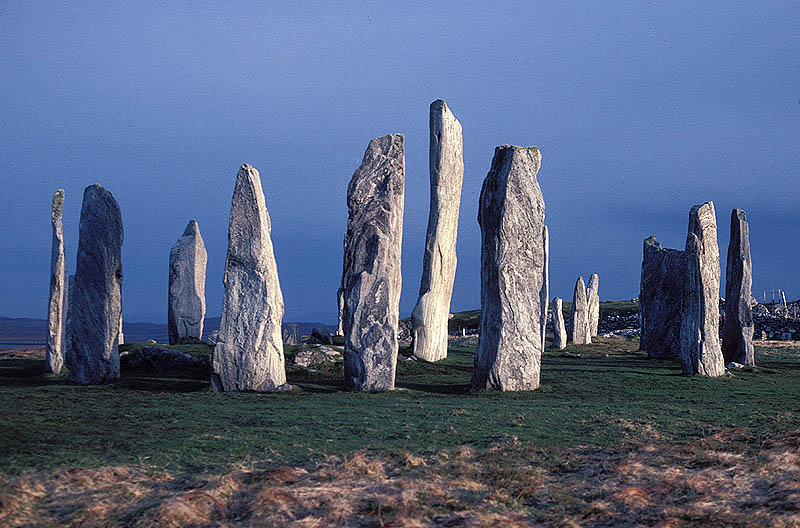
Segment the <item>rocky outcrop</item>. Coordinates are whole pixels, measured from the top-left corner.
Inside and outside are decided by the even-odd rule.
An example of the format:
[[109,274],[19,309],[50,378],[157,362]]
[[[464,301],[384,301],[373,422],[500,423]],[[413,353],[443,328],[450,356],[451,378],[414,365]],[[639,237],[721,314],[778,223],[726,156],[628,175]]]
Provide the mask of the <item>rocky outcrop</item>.
[[681,357],[684,373],[715,377],[724,375],[725,369],[719,338],[719,288],[720,270],[715,211],[712,201],[691,208],[689,216],[689,225],[685,252],[686,271],[684,277],[684,288],[681,306]]
[[641,273],[639,304],[639,314],[641,331],[640,338],[640,349],[646,351],[650,358],[680,358],[680,349],[681,305],[684,286],[684,276],[686,267],[685,252],[681,250],[663,248],[653,235],[643,242],[643,257]]
[[574,292],[571,316],[569,324],[569,338],[575,344],[582,345],[591,343],[591,339],[589,315],[589,307],[587,297],[587,293],[584,281],[581,275],[577,280]]
[[589,333],[590,337],[594,337],[598,335],[599,315],[600,315],[599,284],[599,277],[596,273],[591,275],[589,283],[587,287],[588,318],[589,328]]
[[272,391],[285,384],[286,378],[281,329],[284,306],[270,233],[271,225],[258,171],[245,163],[238,172],[231,206],[226,265],[223,282],[225,289],[220,325],[212,359],[212,389],[219,391]]
[[430,104],[430,137],[429,160],[430,186],[430,206],[422,275],[419,297],[412,314],[413,352],[415,356],[428,361],[439,361],[447,356],[448,317],[456,268],[456,245],[459,210],[464,169],[462,149],[462,134],[461,125],[451,112],[443,100],[437,100]]
[[560,350],[565,348],[567,345],[567,335],[563,313],[563,302],[561,298],[556,297],[554,300],[551,308],[553,321],[553,332],[554,336],[552,344],[552,347]]
[[731,217],[730,240],[727,255],[725,300],[725,313],[722,337],[722,348],[725,365],[732,362],[755,366],[753,345],[754,323],[751,304],[752,266],[749,238],[749,227],[745,212],[740,209],[733,209]]
[[181,343],[183,339],[190,338],[198,339],[202,338],[204,319],[206,310],[205,289],[207,254],[198,224],[195,220],[191,220],[183,233],[170,250],[169,261],[168,324],[169,343],[173,345]]
[[349,214],[344,246],[344,259],[342,285],[344,292],[343,328],[345,339],[344,372],[346,386],[351,390],[370,391],[394,389],[398,344],[399,299],[401,291],[401,255],[405,173],[404,136],[396,133],[371,140],[360,165],[348,185],[347,200]]
[[545,326],[542,322],[546,316],[546,303],[541,302],[547,295],[547,232],[544,224],[545,204],[536,176],[540,167],[541,155],[537,147],[506,146],[496,147],[491,168],[483,183],[480,198],[478,219],[481,229],[481,303],[480,336],[475,358],[472,382],[473,389],[494,389],[506,391],[533,390],[539,386],[541,357],[544,339]]
[[48,312],[47,322],[48,326],[48,336],[46,346],[46,365],[48,371],[56,374],[60,372],[64,363],[64,331],[66,287],[66,278],[62,215],[64,191],[60,189],[53,194],[51,215],[52,233],[51,265]]
[[121,293],[122,273],[121,250],[123,239],[123,228],[120,210],[112,194],[97,184],[85,188],[81,213],[74,288],[70,295],[70,325],[68,351],[70,368],[69,379],[74,382],[85,384],[99,383],[120,378],[118,343],[121,312]]

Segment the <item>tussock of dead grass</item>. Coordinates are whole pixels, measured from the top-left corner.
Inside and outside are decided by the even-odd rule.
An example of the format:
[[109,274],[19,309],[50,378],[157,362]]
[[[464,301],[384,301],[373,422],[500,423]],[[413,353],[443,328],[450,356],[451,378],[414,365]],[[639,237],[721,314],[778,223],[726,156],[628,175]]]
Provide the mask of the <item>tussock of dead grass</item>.
[[424,457],[407,452],[390,455],[370,455],[362,451],[343,457],[331,457],[303,467],[280,466],[265,471],[243,465],[227,473],[203,475],[190,480],[166,471],[134,466],[31,472],[14,477],[0,477],[0,526],[281,526],[448,527],[605,526],[617,524],[668,527],[711,525],[718,526],[800,526],[800,430],[758,442],[738,428],[702,440],[678,443],[647,444],[622,450],[581,447],[547,453],[513,440],[481,451],[465,446]]

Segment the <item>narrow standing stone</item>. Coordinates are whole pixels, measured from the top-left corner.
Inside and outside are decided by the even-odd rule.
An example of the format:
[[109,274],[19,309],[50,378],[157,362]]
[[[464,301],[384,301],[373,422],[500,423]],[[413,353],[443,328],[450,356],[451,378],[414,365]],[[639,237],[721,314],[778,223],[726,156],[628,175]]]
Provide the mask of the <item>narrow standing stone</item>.
[[588,315],[588,319],[590,331],[590,337],[594,337],[598,335],[600,309],[599,290],[599,276],[595,273],[590,276],[589,284],[587,288]]
[[52,233],[51,267],[48,314],[48,337],[46,349],[46,361],[48,372],[59,374],[64,363],[63,341],[66,286],[65,282],[66,277],[62,217],[64,191],[60,189],[53,194],[51,215]]
[[577,280],[574,292],[571,316],[569,327],[570,339],[575,344],[591,344],[591,338],[589,318],[589,309],[585,284],[581,275]]
[[544,224],[545,204],[536,176],[541,164],[541,154],[537,147],[506,146],[496,147],[491,169],[483,183],[480,199],[478,221],[481,227],[481,311],[479,343],[475,356],[472,384],[473,389],[494,389],[506,391],[533,390],[539,386],[541,357],[544,342],[546,302],[541,302],[547,295],[547,265],[548,257],[547,230]]
[[751,305],[752,265],[749,238],[749,225],[744,211],[740,209],[733,209],[731,217],[730,240],[727,255],[725,307],[725,314],[722,337],[722,348],[725,363],[735,362],[755,366],[753,344],[754,324]]
[[173,345],[180,343],[188,338],[201,339],[206,310],[205,289],[207,254],[197,221],[191,219],[182,235],[171,248],[169,260],[168,323],[169,342]]
[[439,361],[447,356],[448,317],[457,262],[456,251],[457,227],[464,168],[462,149],[462,126],[451,112],[444,101],[439,99],[430,104],[430,140],[429,147],[430,207],[419,298],[412,314],[413,351],[415,356],[428,361]]
[[219,331],[212,358],[212,389],[218,391],[271,391],[286,383],[285,363],[281,331],[284,306],[270,234],[271,225],[258,171],[245,163],[238,172],[231,205],[226,266],[223,282],[225,290]]
[[684,278],[684,290],[681,308],[681,356],[684,373],[716,377],[724,375],[725,369],[719,338],[719,288],[720,270],[715,211],[713,201],[691,208],[689,216],[689,225],[686,246],[686,272]]
[[646,351],[649,358],[680,358],[681,301],[682,302],[686,264],[684,251],[675,249],[663,248],[653,235],[644,240],[639,301],[640,337],[640,349]]
[[283,343],[286,345],[298,345],[302,344],[302,336],[300,330],[299,324],[294,323],[292,324],[288,324],[284,326],[282,336],[283,334]]
[[553,337],[552,347],[560,350],[566,348],[567,344],[567,335],[563,313],[563,302],[561,298],[556,297],[553,301],[552,308],[554,339]]
[[121,251],[124,236],[121,215],[118,204],[110,193],[98,184],[85,188],[81,213],[74,289],[69,298],[71,320],[68,351],[70,359],[69,379],[74,382],[85,384],[109,381],[120,378],[118,339],[121,311],[121,292],[122,274]]
[[75,275],[69,275],[67,282],[67,286],[65,294],[65,307],[64,328],[62,342],[62,351],[65,364],[69,365],[70,360],[69,348],[71,341],[70,334],[71,336],[72,316],[72,299],[74,296]]
[[355,172],[348,186],[347,199],[349,214],[345,245],[342,286],[344,290],[343,327],[345,338],[344,373],[347,389],[365,391],[390,390],[394,388],[398,343],[399,298],[401,291],[401,257],[405,170],[404,135],[391,134],[371,141],[364,155],[361,165]]
[[344,289],[340,287],[337,291],[338,320],[336,335],[339,336],[343,336],[344,334],[343,326],[344,306]]
[[123,326],[123,320],[122,315],[120,315],[119,324],[118,337],[117,341],[118,345],[121,345],[125,343],[124,339]]

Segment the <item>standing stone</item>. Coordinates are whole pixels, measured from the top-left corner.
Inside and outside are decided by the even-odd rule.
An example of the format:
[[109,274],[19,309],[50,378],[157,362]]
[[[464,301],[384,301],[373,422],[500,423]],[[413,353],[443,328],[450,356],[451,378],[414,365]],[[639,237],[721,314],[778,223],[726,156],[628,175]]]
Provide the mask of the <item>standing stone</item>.
[[345,338],[344,373],[346,387],[351,390],[370,391],[394,389],[398,344],[399,299],[401,291],[401,252],[405,170],[404,135],[391,134],[371,141],[364,155],[361,165],[355,172],[348,186],[347,201],[349,214],[344,246],[344,260],[342,284],[344,291],[343,327]]
[[302,337],[299,324],[293,323],[291,324],[287,324],[284,326],[282,335],[283,337],[283,343],[286,345],[298,345],[302,344]]
[[589,309],[585,284],[581,275],[577,280],[574,292],[571,316],[569,327],[570,339],[575,344],[591,344],[591,338],[589,316]]
[[118,379],[120,375],[118,340],[121,312],[121,292],[122,274],[121,251],[123,240],[123,228],[120,210],[112,194],[99,185],[92,185],[85,189],[81,213],[74,290],[69,297],[71,321],[68,350],[70,358],[69,380],[82,384],[97,383]]
[[439,361],[447,356],[448,317],[457,262],[456,245],[459,209],[464,169],[462,149],[462,128],[443,100],[439,99],[430,104],[430,140],[429,147],[430,207],[419,298],[412,314],[413,354],[426,361]]
[[681,356],[684,373],[708,376],[722,376],[726,372],[719,337],[719,290],[720,270],[715,211],[713,201],[691,208],[689,216],[689,225],[686,246],[686,270],[684,278],[684,290],[681,308]]
[[67,282],[67,286],[64,299],[65,307],[64,330],[62,340],[62,351],[65,364],[69,365],[70,359],[69,349],[72,321],[72,300],[74,293],[75,275],[69,275]]
[[48,336],[46,350],[46,363],[48,372],[59,374],[64,362],[63,342],[65,300],[66,294],[66,281],[65,260],[63,236],[62,214],[64,191],[60,189],[53,194],[51,215],[52,233],[51,267],[48,314]]
[[740,209],[733,209],[731,218],[730,241],[727,254],[725,306],[725,313],[722,337],[722,347],[725,364],[732,362],[755,366],[753,345],[754,325],[751,303],[752,267],[749,239],[749,225],[744,211]]
[[335,335],[340,336],[344,335],[343,325],[344,305],[344,289],[340,287],[337,291],[338,320],[337,330]]
[[556,297],[553,301],[552,308],[554,338],[551,346],[559,350],[564,349],[567,345],[567,335],[563,313],[563,302],[561,298]]
[[172,346],[189,338],[201,340],[206,309],[205,288],[207,254],[197,221],[191,219],[182,235],[171,248],[169,258],[168,324],[169,342]]
[[496,148],[489,173],[483,183],[480,197],[478,220],[481,227],[481,310],[479,345],[475,355],[472,385],[473,389],[495,389],[505,391],[535,390],[539,385],[541,358],[544,343],[546,302],[541,299],[547,296],[547,263],[548,259],[547,230],[544,224],[545,204],[536,176],[542,162],[538,147],[521,147],[504,145]]
[[639,300],[640,336],[640,349],[646,351],[649,358],[680,358],[680,347],[681,305],[683,294],[685,268],[685,252],[681,250],[663,248],[653,235],[644,240]]
[[118,337],[117,341],[119,346],[125,343],[124,339],[123,328],[123,320],[121,315],[120,314],[119,326]]
[[285,363],[281,331],[284,306],[270,234],[271,226],[258,170],[245,163],[238,172],[231,206],[226,265],[223,282],[225,289],[219,331],[212,358],[212,389],[216,391],[271,391],[286,383]]
[[590,330],[590,337],[598,336],[598,332],[600,311],[599,288],[599,276],[595,273],[591,275],[587,290],[588,318]]

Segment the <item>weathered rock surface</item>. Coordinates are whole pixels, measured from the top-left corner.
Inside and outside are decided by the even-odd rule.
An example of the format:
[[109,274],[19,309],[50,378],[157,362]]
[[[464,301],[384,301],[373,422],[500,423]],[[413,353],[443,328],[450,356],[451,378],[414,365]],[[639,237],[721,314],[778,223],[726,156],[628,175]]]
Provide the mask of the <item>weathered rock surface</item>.
[[544,224],[545,204],[536,176],[542,162],[538,147],[504,146],[495,148],[491,169],[483,183],[479,205],[478,221],[481,227],[481,303],[480,336],[474,364],[472,387],[476,389],[496,389],[505,391],[532,390],[539,386],[541,357],[544,341],[546,307],[547,287],[547,231]]
[[744,211],[740,209],[733,209],[731,217],[730,241],[727,254],[725,305],[725,313],[722,337],[722,348],[725,364],[732,362],[755,366],[753,345],[754,325],[751,303],[752,265],[749,238],[749,225]]
[[338,320],[336,335],[339,336],[343,336],[344,334],[343,326],[344,304],[344,291],[341,287],[337,291]]
[[598,330],[600,310],[599,289],[599,277],[596,273],[591,275],[587,288],[588,317],[590,337],[594,337],[598,335]]
[[120,378],[118,342],[121,312],[121,293],[122,273],[121,250],[123,239],[123,228],[120,210],[112,194],[97,184],[85,188],[81,213],[74,289],[70,294],[70,326],[68,350],[70,369],[69,380],[82,384],[99,383]]
[[170,250],[169,262],[168,324],[169,344],[179,344],[183,338],[193,338],[198,339],[202,338],[204,319],[206,310],[205,289],[207,254],[203,239],[196,221],[191,219],[183,233]]
[[312,347],[297,351],[293,359],[293,364],[303,367],[313,367],[325,364],[341,362],[343,358],[342,354],[338,351],[325,345],[313,345]]
[[553,324],[554,336],[552,344],[553,347],[560,350],[565,348],[567,345],[567,335],[563,313],[563,302],[561,298],[556,297],[553,301],[551,309],[553,318]]
[[330,331],[325,328],[313,328],[308,340],[307,339],[306,343],[310,344],[333,345],[333,337]]
[[51,266],[48,311],[48,337],[46,345],[46,363],[48,372],[60,373],[64,362],[64,322],[65,318],[66,278],[62,215],[64,191],[60,189],[53,194],[51,215],[52,233]]
[[288,324],[283,326],[282,337],[284,344],[289,345],[298,345],[302,343],[302,337],[299,325],[297,324]]
[[401,291],[401,252],[405,173],[404,136],[396,133],[371,140],[361,165],[355,172],[348,186],[347,201],[349,213],[345,244],[342,286],[344,290],[344,308],[343,327],[345,338],[344,373],[346,386],[351,390],[372,391],[393,389],[398,349],[399,298]]
[[208,335],[206,339],[207,344],[213,347],[215,346],[217,341],[218,335],[218,330],[215,330]]
[[685,252],[681,250],[664,248],[659,244],[654,236],[644,239],[639,301],[640,332],[640,349],[645,350],[650,358],[675,358],[680,357],[681,304],[683,296],[685,269],[686,271]]
[[64,303],[65,303],[65,311],[64,326],[62,344],[62,352],[65,364],[69,365],[70,359],[68,348],[71,341],[70,337],[71,333],[72,319],[71,313],[72,305],[71,299],[74,295],[74,291],[75,275],[69,275],[67,281],[67,286]]
[[712,201],[691,208],[689,216],[689,225],[686,246],[686,270],[684,278],[684,289],[681,307],[681,357],[684,373],[708,376],[721,376],[725,374],[725,367],[719,339],[719,288],[720,270],[715,211]]
[[419,297],[412,314],[413,352],[415,356],[428,361],[439,361],[447,356],[448,317],[457,262],[456,245],[459,210],[464,169],[462,147],[462,127],[443,100],[435,100],[430,106],[429,172],[430,176],[430,207]]
[[573,343],[582,345],[591,343],[591,337],[589,315],[589,307],[587,297],[587,292],[582,275],[577,281],[574,292],[571,316],[569,324],[569,337]]
[[120,316],[119,323],[119,327],[117,341],[118,345],[121,345],[125,343],[124,339],[123,326],[123,319],[121,314]]
[[122,370],[141,370],[165,375],[182,376],[190,375],[207,376],[210,370],[210,362],[208,358],[203,356],[197,356],[176,350],[153,346],[148,346],[131,352],[121,354],[120,360]]
[[271,391],[286,383],[285,365],[281,329],[284,306],[270,234],[271,226],[258,171],[245,163],[238,172],[231,206],[226,267],[223,281],[225,290],[219,330],[212,360],[212,389],[219,391]]

